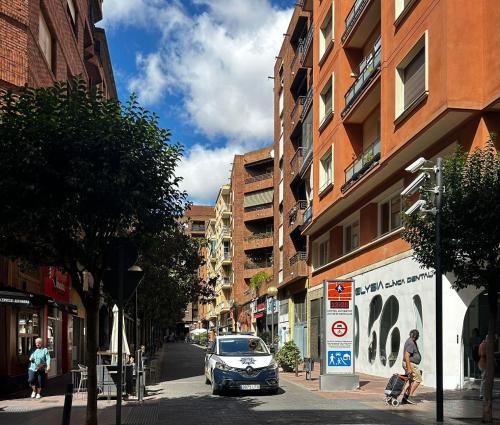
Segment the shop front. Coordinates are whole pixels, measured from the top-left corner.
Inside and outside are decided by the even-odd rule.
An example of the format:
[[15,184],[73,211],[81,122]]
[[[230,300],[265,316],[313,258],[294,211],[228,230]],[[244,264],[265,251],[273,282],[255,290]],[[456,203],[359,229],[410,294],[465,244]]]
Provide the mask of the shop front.
[[258,299],[254,301],[255,305],[254,316],[253,314],[254,322],[254,327],[256,331],[257,336],[259,336],[263,338],[267,338],[266,319],[266,296],[263,296],[258,298]]

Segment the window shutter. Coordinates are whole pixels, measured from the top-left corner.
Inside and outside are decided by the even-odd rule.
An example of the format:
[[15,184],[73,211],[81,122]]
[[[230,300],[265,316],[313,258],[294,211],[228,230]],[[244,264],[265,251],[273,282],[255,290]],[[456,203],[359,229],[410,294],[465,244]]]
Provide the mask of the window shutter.
[[412,102],[420,96],[425,90],[425,51],[423,48],[412,60],[406,67],[404,70],[404,109],[408,108]]
[[249,194],[245,194],[244,201],[244,208],[252,207],[254,206],[268,204],[273,202],[273,189],[264,190],[255,192]]

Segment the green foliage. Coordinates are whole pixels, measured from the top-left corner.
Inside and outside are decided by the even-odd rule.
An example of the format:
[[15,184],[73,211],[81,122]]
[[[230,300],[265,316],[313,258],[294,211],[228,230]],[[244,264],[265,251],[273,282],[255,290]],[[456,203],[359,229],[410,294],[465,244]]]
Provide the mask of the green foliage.
[[196,334],[192,336],[193,342],[200,345],[207,345],[208,339],[208,334],[206,333],[202,333],[200,334]]
[[[500,158],[496,152],[492,141],[483,149],[477,149],[468,156],[459,150],[455,154],[444,160],[443,180],[445,191],[443,198],[442,217],[442,263],[444,272],[453,272],[456,277],[454,284],[455,288],[463,288],[471,285],[486,288],[493,278],[495,282],[500,272],[500,195]],[[426,267],[435,267],[435,222],[433,214],[415,214],[407,219],[403,236],[412,246],[416,259]],[[426,200],[428,205],[432,205],[431,192],[423,192],[421,198]]]
[[250,280],[250,281],[249,285],[252,289],[257,290],[261,287],[261,285],[270,279],[270,278],[269,274],[263,271],[256,273]]
[[293,370],[296,364],[301,363],[302,359],[300,355],[300,351],[298,347],[294,341],[288,341],[282,346],[276,354],[275,358],[278,364],[285,370]]

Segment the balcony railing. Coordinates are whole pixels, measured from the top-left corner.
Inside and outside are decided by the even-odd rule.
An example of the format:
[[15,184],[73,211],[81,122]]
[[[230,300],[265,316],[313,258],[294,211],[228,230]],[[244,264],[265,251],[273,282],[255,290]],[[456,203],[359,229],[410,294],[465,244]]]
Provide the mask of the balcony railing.
[[197,225],[193,224],[191,227],[191,231],[196,232],[205,232],[206,228],[206,226],[204,225]]
[[347,38],[354,27],[357,21],[365,7],[371,0],[355,0],[354,4],[351,9],[345,20],[345,30],[341,38],[343,44]]
[[311,221],[312,217],[312,205],[309,205],[304,212],[303,219],[303,224],[306,225]]
[[345,169],[345,184],[341,188],[342,192],[346,191],[350,186],[377,163],[380,159],[380,139],[376,139],[358,158]]
[[264,260],[258,261],[246,260],[244,264],[244,268],[247,269],[251,269],[268,268],[273,266],[273,262],[272,259],[266,259]]
[[345,106],[341,114],[342,118],[346,115],[367,86],[378,73],[380,71],[381,57],[381,43],[379,38],[376,42],[371,53],[364,58],[360,65],[360,73],[345,95]]
[[314,32],[314,25],[311,23],[307,34],[303,42],[301,49],[301,64],[304,65],[308,52],[308,51],[311,46]]
[[261,174],[251,177],[245,179],[245,183],[247,184],[255,182],[269,179],[273,177],[273,172],[267,172],[269,173],[265,173]]
[[290,117],[293,124],[295,124],[300,121],[301,117],[302,108],[304,104],[306,97],[304,96],[299,96],[296,101],[294,107],[291,112]]
[[299,147],[296,151],[290,162],[291,169],[291,173],[294,177],[295,176],[299,174],[303,164],[304,160],[304,149],[303,147]]
[[227,252],[224,252],[222,257],[222,261],[230,261],[231,259],[231,253]]
[[310,148],[304,153],[304,159],[300,172],[301,173],[307,169],[312,162],[313,156],[313,154],[312,147],[308,147]]
[[266,203],[268,204],[254,205],[256,206],[246,207],[244,208],[244,212],[247,213],[251,212],[256,211],[267,209],[272,207],[274,205],[271,203]]
[[221,230],[221,233],[222,237],[223,237],[228,238],[226,237],[231,237],[231,228],[227,227],[223,227]]
[[307,252],[303,251],[298,251],[294,256],[290,257],[289,262],[290,266],[292,266],[300,261],[307,261]]
[[299,200],[291,209],[288,214],[289,218],[289,224],[292,225],[297,224],[295,223],[301,224],[302,212],[303,211],[307,208],[307,201],[305,200]]
[[274,233],[272,232],[262,232],[260,233],[255,233],[244,238],[244,241],[250,241],[263,239],[272,238]]
[[300,118],[302,120],[304,119],[312,103],[313,97],[313,87],[311,86],[304,100],[303,107]]

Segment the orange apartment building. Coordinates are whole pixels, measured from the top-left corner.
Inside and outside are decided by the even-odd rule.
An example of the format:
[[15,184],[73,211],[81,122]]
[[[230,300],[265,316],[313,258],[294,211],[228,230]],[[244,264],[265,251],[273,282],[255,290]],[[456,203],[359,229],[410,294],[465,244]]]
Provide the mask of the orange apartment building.
[[[210,222],[214,217],[214,208],[211,206],[197,205],[192,205],[185,213],[181,221],[184,226],[186,234],[194,238],[199,238],[206,239]],[[193,329],[202,327],[201,321],[205,313],[206,308],[206,304],[193,302],[186,305],[185,314],[183,320],[184,330],[178,329],[178,333],[186,333]],[[201,281],[208,281],[209,275],[208,264],[206,261],[198,268],[198,276]],[[210,247],[203,245],[200,249],[200,254],[203,258],[207,258]]]
[[[495,1],[437,0],[300,0],[295,9],[275,66],[275,132],[276,170],[283,178],[275,183],[278,194],[276,226],[284,223],[273,252],[284,259],[275,268],[283,307],[280,312],[281,341],[291,338],[299,342],[304,354],[318,359],[321,352],[321,307],[324,280],[351,278],[356,282],[354,355],[357,371],[382,376],[401,371],[402,346],[411,328],[419,329],[426,385],[435,385],[434,342],[434,271],[421,269],[412,257],[410,247],[400,237],[403,228],[401,190],[414,178],[403,169],[420,156],[431,159],[452,153],[458,144],[467,150],[483,145],[500,128],[500,50],[499,9]],[[461,388],[475,372],[469,357],[469,337],[476,326],[484,335],[485,325],[483,299],[476,290],[455,291],[449,288],[454,276],[443,276],[444,346],[448,355],[444,370],[444,388]],[[295,253],[302,253],[305,246],[308,270],[291,271],[297,263]],[[302,307],[302,296],[294,299],[297,290],[305,292],[305,318],[294,310],[295,301]],[[297,322],[305,321],[307,342]]]
[[[102,18],[102,0],[9,0],[0,2],[0,90],[17,90],[25,84],[35,87],[49,86],[58,80],[66,80],[75,75],[81,75],[90,85],[99,87],[109,99],[117,97],[112,68],[104,30],[95,26]],[[35,337],[42,337],[50,350],[53,360],[50,376],[65,373],[80,363],[84,363],[85,310],[78,294],[71,286],[70,280],[52,267],[36,270],[21,270],[17,264],[0,258],[0,392],[8,392],[25,387],[26,366],[29,351],[34,345]]]
[[[274,154],[271,146],[262,149],[235,156],[231,174],[232,237],[233,295],[235,309],[233,309],[238,330],[245,331],[254,331],[261,335],[271,330],[272,317],[268,308],[266,290],[272,280],[273,272],[273,233],[274,195],[273,179]],[[250,279],[258,272],[265,272],[269,277],[269,281],[264,283],[258,288],[251,288]]]

